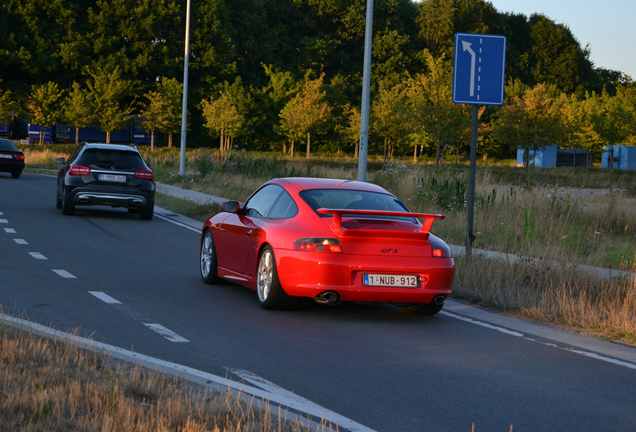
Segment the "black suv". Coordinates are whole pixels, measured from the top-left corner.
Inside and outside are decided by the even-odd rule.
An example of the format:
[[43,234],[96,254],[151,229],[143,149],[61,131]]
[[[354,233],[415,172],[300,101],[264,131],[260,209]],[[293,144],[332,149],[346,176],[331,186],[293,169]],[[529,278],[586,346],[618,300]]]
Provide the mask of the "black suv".
[[55,163],[63,165],[58,174],[56,205],[66,215],[73,215],[76,206],[106,205],[113,207],[126,207],[130,213],[139,213],[142,220],[151,220],[154,212],[155,181],[153,173],[135,146],[116,144],[90,143],[79,143],[67,162],[64,158],[57,158]]

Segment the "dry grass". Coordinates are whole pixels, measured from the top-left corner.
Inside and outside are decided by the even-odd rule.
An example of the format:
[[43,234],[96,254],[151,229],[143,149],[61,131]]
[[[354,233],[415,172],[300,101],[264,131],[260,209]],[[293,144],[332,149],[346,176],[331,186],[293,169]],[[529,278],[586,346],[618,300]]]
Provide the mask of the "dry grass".
[[28,168],[53,169],[59,169],[59,165],[56,165],[55,160],[58,158],[69,158],[70,153],[63,151],[57,151],[49,148],[29,147],[21,146],[24,154],[26,163]]
[[307,431],[297,422],[281,422],[267,410],[258,410],[228,393],[212,393],[178,379],[122,362],[117,362],[103,355],[83,350],[69,343],[57,342],[0,325],[0,431],[88,431],[175,431],[192,432],[207,431],[242,432]]
[[[549,322],[591,332],[596,336],[606,339],[623,341],[632,344],[636,344],[636,277],[630,276],[606,280],[591,275],[576,267],[570,267],[543,260],[528,260],[512,263],[506,261],[489,259],[476,254],[470,266],[464,259],[456,259],[457,269],[453,287],[453,296],[505,311],[510,312],[536,320]],[[623,268],[636,274],[636,266]]]

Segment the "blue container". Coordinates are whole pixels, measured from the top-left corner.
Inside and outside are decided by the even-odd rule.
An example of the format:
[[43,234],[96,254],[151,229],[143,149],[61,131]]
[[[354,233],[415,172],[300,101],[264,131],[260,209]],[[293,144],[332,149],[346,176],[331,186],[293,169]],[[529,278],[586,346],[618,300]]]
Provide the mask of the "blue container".
[[52,144],[52,132],[51,128],[46,127],[42,127],[42,142],[40,143],[40,126],[33,125],[28,123],[27,127],[27,131],[30,144],[37,143],[44,144]]
[[[613,146],[613,165],[614,169],[627,170],[636,170],[636,146]],[[609,168],[610,164],[609,160],[610,156],[610,147],[606,146],[602,155],[602,168]]]
[[[556,143],[546,147],[542,150],[529,150],[530,155],[529,160],[531,166],[542,168],[547,168],[556,167],[557,157],[557,151],[558,147]],[[521,167],[525,165],[525,155],[526,149],[518,149],[517,154],[517,166]]]

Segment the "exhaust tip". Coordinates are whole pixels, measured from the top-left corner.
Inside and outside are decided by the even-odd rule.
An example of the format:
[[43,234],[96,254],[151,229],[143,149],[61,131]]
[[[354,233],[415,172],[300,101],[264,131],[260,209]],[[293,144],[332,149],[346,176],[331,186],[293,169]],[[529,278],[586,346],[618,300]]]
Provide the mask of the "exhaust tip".
[[326,304],[331,305],[336,304],[340,302],[340,297],[338,293],[333,291],[325,291],[325,292],[318,294],[315,298],[314,296],[314,301],[319,304]]
[[445,301],[446,297],[442,295],[438,295],[433,299],[433,303],[436,305],[443,305]]

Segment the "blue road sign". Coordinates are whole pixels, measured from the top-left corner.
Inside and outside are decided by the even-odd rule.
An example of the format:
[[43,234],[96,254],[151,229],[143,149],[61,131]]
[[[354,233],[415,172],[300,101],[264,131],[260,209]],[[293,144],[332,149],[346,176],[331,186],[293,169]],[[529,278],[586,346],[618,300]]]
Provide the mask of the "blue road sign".
[[455,40],[452,101],[455,103],[481,105],[502,105],[504,97],[506,36],[465,33],[455,33]]

